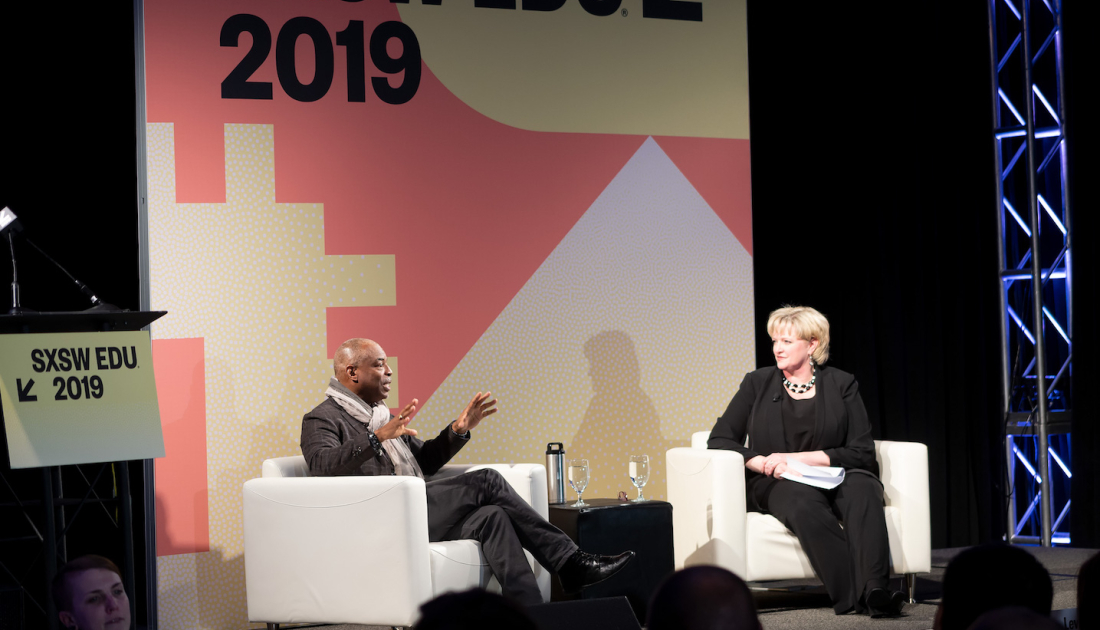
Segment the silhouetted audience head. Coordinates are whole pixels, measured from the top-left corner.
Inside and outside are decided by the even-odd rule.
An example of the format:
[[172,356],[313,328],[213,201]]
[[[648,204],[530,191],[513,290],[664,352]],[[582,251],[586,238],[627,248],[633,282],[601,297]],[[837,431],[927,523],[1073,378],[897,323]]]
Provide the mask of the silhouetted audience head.
[[1078,574],[1077,589],[1077,613],[1078,627],[1083,630],[1100,629],[1100,554],[1096,554],[1083,564]]
[[500,595],[488,592],[482,589],[472,589],[467,591],[444,594],[420,606],[421,618],[415,626],[415,630],[537,630],[537,626],[519,605]]
[[646,626],[648,630],[757,630],[761,627],[750,590],[743,580],[728,570],[713,566],[693,566],[675,573],[666,579],[658,588],[651,599]]
[[67,628],[75,628],[81,630],[128,630],[131,626],[130,606],[127,595],[123,587],[120,570],[110,559],[96,555],[85,555],[67,562],[57,573],[52,584],[52,593],[61,623]]
[[1053,594],[1052,582],[1046,569],[1029,553],[1022,548],[1001,544],[990,544],[970,548],[957,555],[949,564],[944,575],[942,600],[934,626],[940,630],[966,630],[982,613],[1009,606],[1024,607],[1044,617],[1050,617]]
[[969,626],[968,630],[1059,630],[1062,626],[1049,616],[1044,616],[1028,608],[1017,606],[1011,606],[990,611],[979,616],[975,622]]

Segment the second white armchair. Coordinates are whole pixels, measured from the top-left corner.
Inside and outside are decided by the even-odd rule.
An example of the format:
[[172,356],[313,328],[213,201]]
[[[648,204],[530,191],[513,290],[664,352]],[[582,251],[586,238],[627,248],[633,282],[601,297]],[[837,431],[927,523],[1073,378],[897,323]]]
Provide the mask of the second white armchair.
[[[692,434],[692,448],[674,448],[667,452],[669,502],[673,503],[674,547],[677,569],[696,564],[710,564],[724,567],[750,582],[811,578],[815,577],[808,558],[795,535],[774,517],[746,511],[744,462],[741,455],[732,451],[706,449],[709,431]],[[931,551],[927,447],[921,443],[876,441],[875,445],[884,491],[887,528],[893,573],[907,577],[909,600],[914,600],[915,574],[931,572]]]

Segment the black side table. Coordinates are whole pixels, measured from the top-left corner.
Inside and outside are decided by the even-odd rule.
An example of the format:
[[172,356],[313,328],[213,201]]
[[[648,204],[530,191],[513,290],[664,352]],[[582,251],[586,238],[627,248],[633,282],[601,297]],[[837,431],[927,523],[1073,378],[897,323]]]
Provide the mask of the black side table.
[[662,580],[674,571],[672,504],[663,501],[621,502],[616,499],[586,499],[587,507],[574,508],[571,502],[549,506],[549,521],[568,535],[586,552],[611,555],[634,549],[637,555],[623,570],[608,580],[585,588],[579,595],[567,596],[562,592],[558,580],[553,580],[551,601],[626,596],[639,622],[644,623],[649,599]]

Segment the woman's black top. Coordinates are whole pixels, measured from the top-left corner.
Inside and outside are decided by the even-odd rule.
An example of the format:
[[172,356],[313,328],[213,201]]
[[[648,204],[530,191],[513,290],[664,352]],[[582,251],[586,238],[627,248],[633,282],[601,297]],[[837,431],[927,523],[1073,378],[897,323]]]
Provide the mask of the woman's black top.
[[816,417],[816,397],[797,400],[784,392],[781,412],[784,430],[784,435],[788,452],[796,453],[814,450],[809,447],[812,442]]

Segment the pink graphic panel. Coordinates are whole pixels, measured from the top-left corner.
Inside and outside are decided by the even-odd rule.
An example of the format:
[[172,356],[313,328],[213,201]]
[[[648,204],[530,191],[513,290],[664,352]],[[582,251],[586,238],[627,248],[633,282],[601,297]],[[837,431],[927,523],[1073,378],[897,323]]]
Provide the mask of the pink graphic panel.
[[[336,81],[327,97],[308,104],[292,100],[280,89],[273,62],[261,66],[249,80],[273,82],[273,100],[221,99],[218,85],[210,80],[210,67],[229,73],[252,47],[251,35],[241,34],[238,47],[221,47],[209,34],[218,33],[229,14],[213,7],[199,12],[183,5],[156,1],[147,5],[147,22],[173,24],[148,40],[148,66],[162,69],[148,80],[149,122],[170,121],[175,125],[177,202],[216,202],[225,200],[223,131],[224,122],[275,124],[277,202],[324,203],[327,254],[395,254],[398,301],[395,307],[331,309],[327,317],[329,351],[352,336],[373,336],[392,354],[403,357],[402,393],[425,400],[445,377],[644,141],[645,137],[604,134],[535,133],[501,125],[470,109],[442,86],[425,65],[417,96],[401,106],[386,105],[368,91],[365,103],[349,102]],[[354,20],[362,20],[368,30],[383,21],[400,19],[392,4],[327,3],[310,12],[334,31]],[[272,3],[234,3],[233,13],[254,12],[274,31],[296,14]],[[299,67],[312,67],[312,49],[298,45]],[[209,41],[205,48],[179,55],[200,33]],[[336,54],[334,76],[346,74],[344,56]]]
[[746,140],[670,137],[658,137],[657,142],[669,157],[723,221],[748,253],[752,254],[750,143]]
[[156,547],[158,556],[209,551],[209,523],[207,469],[204,344],[202,337],[184,339],[161,339],[152,341],[152,352],[166,456],[155,460],[156,500]]

